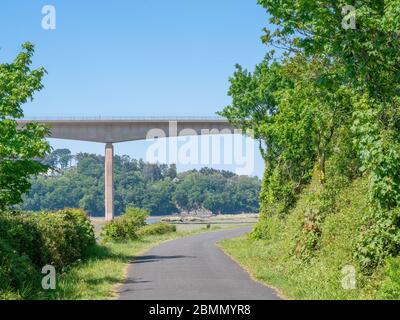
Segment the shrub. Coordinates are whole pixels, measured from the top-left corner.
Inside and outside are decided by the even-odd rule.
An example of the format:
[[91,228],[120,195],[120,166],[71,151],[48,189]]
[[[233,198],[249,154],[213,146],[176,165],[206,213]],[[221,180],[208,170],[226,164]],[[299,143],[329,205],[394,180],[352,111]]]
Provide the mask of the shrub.
[[155,224],[147,225],[139,229],[137,233],[139,237],[141,237],[153,235],[160,235],[169,233],[176,232],[176,226],[174,225],[162,223],[157,223]]
[[[88,247],[95,243],[93,227],[83,211],[74,209],[68,209],[53,213],[45,212],[35,213],[1,212],[0,217],[0,298],[19,298],[38,286],[42,267],[49,264],[61,269],[75,262],[83,257]],[[14,292],[24,292],[22,296]]]
[[398,257],[396,258],[389,258],[386,263],[385,270],[386,277],[378,294],[378,298],[383,299],[397,300],[400,299],[400,258]]
[[10,245],[15,252],[22,256],[28,256],[34,265],[39,266],[42,261],[41,257],[42,251],[42,237],[37,227],[32,218],[30,218],[26,215],[17,212],[13,213],[9,212],[3,212],[0,216],[0,240]]
[[140,228],[145,226],[146,222],[145,223],[146,218],[150,213],[146,210],[142,209],[133,207],[128,207],[125,213],[120,217],[107,223],[104,227],[101,234],[103,241],[120,241],[137,240],[139,237],[138,232]]
[[269,237],[268,230],[268,226],[266,214],[264,213],[265,214],[261,214],[258,222],[254,227],[252,231],[249,236],[251,238],[255,240],[267,240]]
[[78,242],[77,245],[79,245],[82,253],[86,250],[86,248],[94,244],[95,244],[95,237],[94,228],[91,222],[88,218],[86,212],[81,209],[66,209],[56,212],[59,214],[64,214],[66,219],[70,221],[74,225],[75,231],[77,234],[77,238]]
[[355,255],[359,261],[364,273],[369,274],[373,272],[378,266],[383,264],[386,258],[390,256],[395,256],[399,254],[400,250],[400,208],[396,208],[392,210],[383,210],[370,204],[367,213],[364,217],[364,224]]
[[277,236],[281,231],[281,226],[284,220],[282,218],[275,216],[265,214],[261,214],[258,222],[255,226],[252,231],[249,235],[249,238],[255,240],[270,240]]
[[58,268],[63,268],[82,258],[87,248],[91,245],[95,243],[95,238],[93,228],[90,222],[83,211],[72,209],[67,209],[53,213],[44,213],[29,215],[26,219],[34,224],[40,234],[41,241],[40,252],[37,253],[39,257],[34,257],[34,261],[40,261],[39,267],[47,264],[51,264]]
[[37,268],[41,268],[47,264],[51,264],[58,268],[62,268],[74,262],[82,257],[87,247],[95,243],[93,227],[83,211],[72,209],[68,209],[53,213],[45,212],[33,214],[11,213],[2,214],[0,218],[0,231],[1,239],[7,243],[21,256],[27,256]]
[[0,239],[0,291],[5,292],[14,288],[21,288],[30,284],[33,280],[37,278],[38,273],[34,266],[28,257],[24,255],[21,255],[15,250],[5,241]]

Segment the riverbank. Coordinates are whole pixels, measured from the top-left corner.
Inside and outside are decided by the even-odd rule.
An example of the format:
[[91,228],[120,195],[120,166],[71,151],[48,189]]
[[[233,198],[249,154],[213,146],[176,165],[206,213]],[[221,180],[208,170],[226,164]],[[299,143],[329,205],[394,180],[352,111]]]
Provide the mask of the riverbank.
[[166,216],[161,218],[160,221],[163,222],[175,224],[209,224],[213,225],[224,224],[250,224],[258,222],[259,214],[222,214],[220,215],[210,215],[206,216],[196,215],[180,215]]
[[[189,232],[204,228],[208,225],[211,227],[227,228],[239,226],[254,225],[258,220],[258,214],[236,214],[230,215],[227,214],[223,215],[201,216],[182,215],[156,216],[151,216],[147,218],[147,224],[162,222],[176,225],[177,231],[180,232]],[[94,227],[96,236],[98,238],[102,228],[107,223],[103,218],[90,218]]]

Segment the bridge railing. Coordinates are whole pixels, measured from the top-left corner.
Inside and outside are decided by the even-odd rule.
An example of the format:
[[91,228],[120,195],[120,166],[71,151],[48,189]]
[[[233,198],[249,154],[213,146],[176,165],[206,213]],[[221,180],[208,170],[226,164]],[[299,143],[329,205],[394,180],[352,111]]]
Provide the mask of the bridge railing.
[[212,120],[222,120],[220,121],[227,120],[221,116],[213,115],[184,115],[137,115],[119,116],[97,115],[73,115],[51,116],[47,115],[43,116],[38,115],[26,116],[20,120],[27,121],[35,121],[39,120],[46,121],[74,121],[72,120],[79,121],[99,121],[103,120],[105,121],[122,120],[127,121],[131,120],[146,121],[146,120],[150,121],[161,120],[165,121],[184,120],[194,120],[198,121],[205,120],[203,121]]

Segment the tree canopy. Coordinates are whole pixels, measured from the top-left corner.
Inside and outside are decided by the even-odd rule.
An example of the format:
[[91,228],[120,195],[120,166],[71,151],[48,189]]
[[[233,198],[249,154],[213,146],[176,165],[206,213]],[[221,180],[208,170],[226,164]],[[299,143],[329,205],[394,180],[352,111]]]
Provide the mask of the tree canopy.
[[[266,163],[266,167],[261,194],[261,208],[263,215],[260,226],[268,223],[268,217],[274,214],[283,215],[296,204],[296,199],[313,175],[317,175],[321,186],[315,197],[320,198],[330,194],[343,183],[364,175],[369,177],[370,210],[366,220],[366,230],[360,241],[357,253],[362,265],[367,268],[379,264],[384,255],[400,253],[399,209],[400,203],[400,142],[399,138],[400,74],[400,4],[399,0],[375,1],[320,0],[316,1],[290,0],[258,0],[259,4],[269,12],[272,29],[265,28],[262,40],[268,47],[266,58],[251,73],[237,65],[235,74],[231,77],[229,94],[232,98],[232,103],[219,112],[239,128],[254,128],[255,136],[260,142],[260,149]],[[328,208],[322,207],[314,220],[321,221]],[[310,233],[319,233],[317,225]],[[349,19],[353,19],[354,25],[349,27]]]
[[22,47],[22,52],[18,54],[12,63],[4,63],[0,64],[0,209],[19,203],[22,199],[22,195],[29,190],[30,184],[30,176],[38,174],[47,170],[46,166],[34,159],[39,158],[43,158],[50,150],[49,144],[44,138],[47,132],[46,128],[40,124],[30,123],[20,127],[15,121],[24,117],[22,105],[27,102],[33,100],[34,93],[41,90],[43,86],[41,81],[45,73],[43,68],[32,70],[31,66],[34,49],[33,45],[29,43],[25,43]]
[[[175,165],[152,164],[125,156],[116,155],[114,161],[115,210],[118,214],[124,212],[125,208],[129,206],[141,207],[150,211],[154,215],[164,215],[181,212],[199,212],[226,213],[257,212],[259,205],[258,196],[260,188],[260,180],[256,177],[238,176],[231,172],[206,168],[178,173]],[[99,155],[82,153],[72,156],[69,150],[55,150],[41,161],[47,164],[51,163],[53,170],[32,180],[32,187],[21,207],[25,210],[39,211],[44,210],[55,210],[68,207],[84,209],[93,215],[104,216],[104,157]]]

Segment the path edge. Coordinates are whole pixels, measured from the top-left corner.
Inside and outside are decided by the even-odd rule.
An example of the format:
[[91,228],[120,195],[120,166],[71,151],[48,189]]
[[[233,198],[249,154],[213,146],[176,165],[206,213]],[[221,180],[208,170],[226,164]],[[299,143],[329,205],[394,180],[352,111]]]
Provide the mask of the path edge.
[[222,252],[236,264],[244,271],[246,272],[251,279],[252,280],[262,285],[267,288],[274,290],[279,298],[283,300],[295,300],[283,294],[282,290],[267,283],[257,278],[253,271],[243,265],[234,257],[223,248],[219,242],[221,241],[221,240],[215,243],[216,247]]

